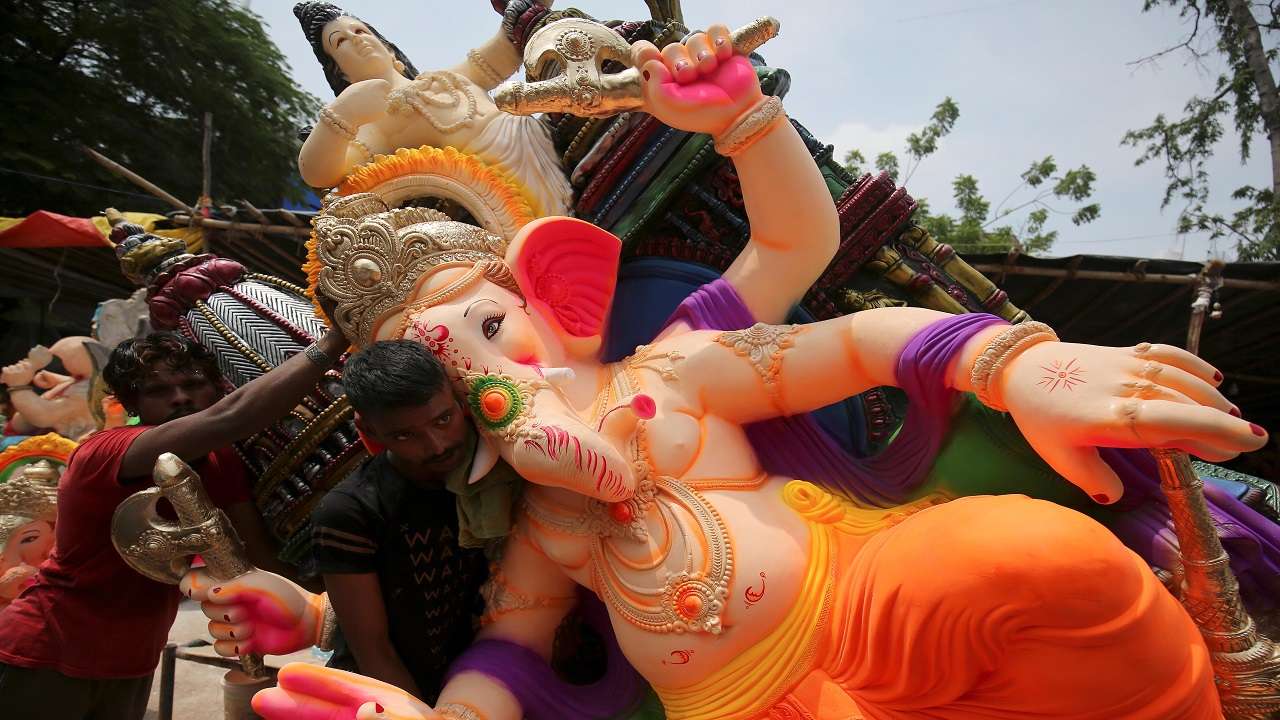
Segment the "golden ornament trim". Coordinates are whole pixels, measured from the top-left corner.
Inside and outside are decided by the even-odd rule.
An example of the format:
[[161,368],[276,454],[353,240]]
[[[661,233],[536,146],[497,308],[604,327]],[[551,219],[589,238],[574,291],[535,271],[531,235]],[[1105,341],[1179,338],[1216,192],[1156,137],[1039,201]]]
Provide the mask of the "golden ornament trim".
[[1003,368],[1016,356],[1031,346],[1046,341],[1057,341],[1058,337],[1051,327],[1041,322],[1031,321],[1010,326],[992,339],[974,363],[970,373],[970,379],[975,393],[980,401],[988,407],[1003,412],[1007,411],[995,385]]
[[734,157],[745,151],[770,132],[776,125],[778,120],[786,118],[781,99],[775,96],[766,96],[751,108],[743,113],[732,125],[714,138],[715,149],[721,156]]

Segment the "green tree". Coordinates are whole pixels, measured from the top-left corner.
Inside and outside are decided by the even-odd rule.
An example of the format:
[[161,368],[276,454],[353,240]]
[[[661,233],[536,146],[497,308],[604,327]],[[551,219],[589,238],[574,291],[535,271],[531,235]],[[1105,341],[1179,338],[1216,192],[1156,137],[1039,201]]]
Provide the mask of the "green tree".
[[[1002,252],[1013,248],[1031,254],[1049,251],[1059,232],[1045,228],[1052,214],[1068,215],[1075,226],[1086,224],[1100,216],[1100,205],[1090,202],[1096,175],[1085,165],[1061,173],[1053,156],[1035,162],[1020,176],[1021,182],[994,207],[980,190],[977,178],[970,174],[959,174],[953,182],[953,194],[959,216],[932,212],[926,199],[920,198],[915,220],[940,242],[948,244],[965,253]],[[907,170],[901,181],[906,185],[925,159],[937,151],[941,139],[950,133],[959,117],[958,105],[949,96],[939,104],[924,129],[908,136],[905,151]],[[884,152],[876,157],[874,165],[877,172],[887,172],[895,181],[899,180],[900,161],[893,152]],[[846,153],[843,165],[854,175],[866,172],[867,160],[861,151],[854,149]]]
[[293,83],[283,56],[267,35],[259,17],[231,0],[192,0],[184,2],[139,2],[135,0],[13,0],[0,4],[0,125],[6,134],[0,146],[0,215],[19,215],[40,209],[75,215],[96,213],[106,206],[164,211],[168,206],[141,196],[129,198],[98,189],[105,187],[136,194],[137,189],[93,163],[78,148],[83,143],[124,164],[180,198],[195,204],[201,191],[203,114],[213,113],[212,195],[225,200],[245,198],[262,205],[301,195],[303,187],[296,171],[297,128],[316,113],[318,101]]
[[[1127,132],[1121,143],[1141,150],[1136,165],[1152,162],[1163,164],[1167,182],[1161,207],[1179,203],[1178,232],[1207,231],[1213,239],[1225,237],[1233,239],[1240,260],[1280,260],[1280,96],[1272,68],[1278,51],[1264,47],[1262,30],[1280,31],[1280,3],[1259,3],[1246,0],[1143,0],[1144,12],[1164,5],[1175,9],[1192,24],[1188,36],[1177,44],[1134,62],[1139,65],[1152,62],[1171,53],[1186,53],[1197,63],[1214,56],[1226,62],[1226,70],[1218,75],[1213,96],[1193,96],[1184,107],[1181,117],[1171,119],[1160,113],[1149,126]],[[1271,184],[1265,187],[1241,186],[1230,195],[1238,204],[1228,215],[1209,209],[1211,182],[1206,166],[1218,142],[1228,135],[1224,125],[1230,119],[1242,162],[1250,158],[1252,139],[1265,132],[1271,155]]]

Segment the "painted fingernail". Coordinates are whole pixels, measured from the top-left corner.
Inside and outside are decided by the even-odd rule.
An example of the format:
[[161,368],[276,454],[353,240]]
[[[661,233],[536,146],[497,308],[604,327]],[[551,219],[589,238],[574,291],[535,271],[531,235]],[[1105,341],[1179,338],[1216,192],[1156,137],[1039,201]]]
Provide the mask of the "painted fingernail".
[[230,618],[229,614],[224,614],[224,621],[229,622],[230,622]]
[[1259,436],[1264,436],[1266,433],[1262,427],[1255,423],[1250,423],[1250,428],[1254,435]]
[[681,60],[675,64],[675,69],[677,72],[681,72],[689,68],[689,63],[685,61]]
[[704,62],[712,57],[712,54],[708,51],[700,51],[697,56],[698,62]]
[[240,654],[240,650],[238,645],[233,646],[233,654],[238,655]]
[[221,589],[220,587],[216,587],[211,590],[211,594],[216,594],[220,593]]
[[1215,382],[1221,382],[1224,378],[1223,374],[1219,371],[1215,371],[1214,378]]
[[722,46],[726,43],[726,39],[723,37],[717,37],[715,40],[715,44],[718,48]]
[[375,712],[380,713],[384,712],[384,707],[377,703],[375,703]]
[[1241,412],[1238,407],[1232,407],[1229,412],[1232,416],[1239,418],[1242,417]]
[[234,631],[229,631],[229,636],[231,639],[235,639]]
[[1098,494],[1094,494],[1090,497],[1100,504],[1109,504],[1110,500],[1109,496],[1105,494],[1100,493]]
[[650,75],[649,71],[645,70],[642,74],[645,81],[647,81],[650,79]]

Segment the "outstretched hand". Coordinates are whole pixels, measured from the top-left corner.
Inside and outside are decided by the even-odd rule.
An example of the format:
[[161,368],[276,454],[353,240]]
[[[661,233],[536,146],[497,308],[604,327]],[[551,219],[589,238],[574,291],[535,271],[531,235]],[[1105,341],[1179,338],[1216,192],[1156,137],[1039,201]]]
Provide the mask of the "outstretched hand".
[[278,686],[257,692],[252,703],[254,711],[267,720],[333,720],[337,718],[354,718],[358,720],[445,720],[428,706],[398,687],[367,677],[339,670],[300,663],[289,663],[279,671]]
[[1026,349],[1001,374],[1001,394],[1012,416],[1030,444],[1057,472],[1084,490],[1096,501],[1106,505],[1119,499],[1124,489],[1118,476],[1098,455],[1096,447],[1180,449],[1214,463],[1266,445],[1268,435],[1261,427],[1241,419],[1239,410],[1216,389],[1224,376],[1204,360],[1178,347],[1143,343],[1133,347],[1117,348],[1046,341]]
[[764,98],[755,71],[748,59],[734,53],[729,29],[723,25],[713,25],[706,32],[692,34],[684,44],[673,42],[660,51],[651,43],[642,40],[632,45],[632,65],[641,71],[645,110],[666,124],[681,130],[718,135],[731,126],[742,113]]
[[255,570],[222,584],[212,580],[202,567],[191,571],[183,579],[179,586],[184,595],[201,603],[201,610],[210,620],[208,627],[210,635],[215,639],[214,650],[220,655],[230,657],[247,654],[266,655],[284,655],[307,648],[316,643],[323,620],[323,597],[310,593],[287,579],[263,570]]

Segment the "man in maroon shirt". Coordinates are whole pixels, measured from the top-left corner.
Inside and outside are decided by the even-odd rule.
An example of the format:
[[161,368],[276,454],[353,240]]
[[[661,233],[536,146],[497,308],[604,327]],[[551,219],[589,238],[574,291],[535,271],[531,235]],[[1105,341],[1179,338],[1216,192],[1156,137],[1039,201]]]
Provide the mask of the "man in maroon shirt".
[[40,569],[35,582],[0,614],[0,714],[7,720],[139,720],[145,713],[152,676],[181,599],[176,588],[147,579],[124,564],[111,543],[110,526],[114,510],[128,496],[147,487],[157,456],[169,451],[192,463],[205,482],[212,501],[227,509],[257,565],[270,567],[274,561],[264,553],[266,534],[250,500],[243,466],[228,444],[262,430],[293,408],[348,345],[341,333],[333,329],[316,343],[263,376],[223,397],[217,364],[207,349],[178,335],[161,333],[123,343],[112,353],[103,375],[118,399],[142,425],[101,431],[87,439],[73,454],[59,484],[59,514],[54,551]]

